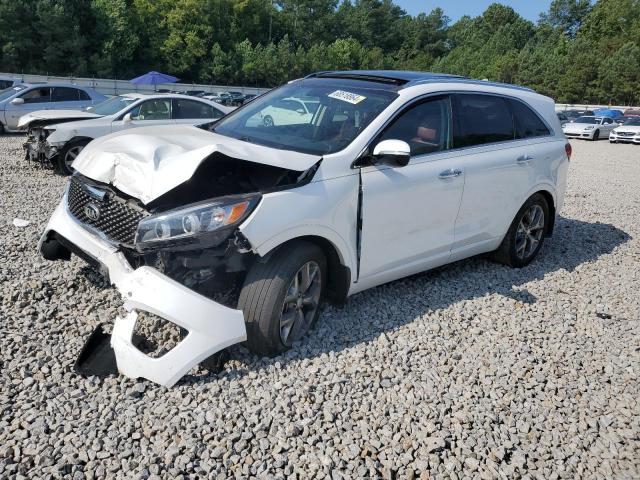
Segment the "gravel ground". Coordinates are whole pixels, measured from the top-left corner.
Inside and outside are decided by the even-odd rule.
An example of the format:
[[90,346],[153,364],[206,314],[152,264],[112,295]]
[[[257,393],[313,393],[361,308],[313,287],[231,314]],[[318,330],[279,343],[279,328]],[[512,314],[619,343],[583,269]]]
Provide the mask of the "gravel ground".
[[[0,478],[225,478],[229,477],[298,478],[638,478],[640,474],[640,190],[640,146],[575,141],[566,204],[553,236],[532,266],[517,271],[480,259],[468,260],[353,296],[343,308],[326,307],[317,330],[292,352],[274,359],[256,358],[237,346],[224,372],[216,375],[199,368],[171,389],[120,377],[84,379],[73,373],[72,366],[87,336],[99,322],[110,322],[121,305],[119,295],[75,257],[71,262],[45,262],[36,251],[37,240],[62,193],[64,179],[47,170],[33,169],[21,160],[21,136],[1,136],[0,151],[0,285]],[[11,224],[15,216],[32,222],[21,229]]]

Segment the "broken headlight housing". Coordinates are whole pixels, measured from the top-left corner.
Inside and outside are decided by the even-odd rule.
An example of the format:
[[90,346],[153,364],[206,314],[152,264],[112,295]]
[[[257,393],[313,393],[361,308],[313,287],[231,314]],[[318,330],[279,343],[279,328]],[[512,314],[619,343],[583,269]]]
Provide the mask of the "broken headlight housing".
[[260,200],[260,195],[241,195],[220,198],[213,201],[202,202],[185,207],[149,216],[139,222],[135,239],[135,245],[145,246],[167,241],[186,239],[214,234],[228,227],[234,226],[245,220]]

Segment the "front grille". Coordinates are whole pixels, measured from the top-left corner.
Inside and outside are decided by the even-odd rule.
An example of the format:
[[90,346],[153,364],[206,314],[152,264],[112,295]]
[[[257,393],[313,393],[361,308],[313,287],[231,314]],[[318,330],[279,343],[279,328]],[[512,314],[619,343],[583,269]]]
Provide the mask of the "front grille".
[[618,136],[627,137],[633,137],[635,134],[635,132],[618,132]]
[[[74,176],[70,181],[68,192],[68,208],[70,212],[78,221],[95,229],[102,233],[110,240],[118,243],[133,244],[138,223],[143,218],[149,215],[145,210],[118,196],[110,191],[87,186],[79,179]],[[94,191],[93,195],[89,193],[89,188]],[[93,213],[92,218],[86,215]]]

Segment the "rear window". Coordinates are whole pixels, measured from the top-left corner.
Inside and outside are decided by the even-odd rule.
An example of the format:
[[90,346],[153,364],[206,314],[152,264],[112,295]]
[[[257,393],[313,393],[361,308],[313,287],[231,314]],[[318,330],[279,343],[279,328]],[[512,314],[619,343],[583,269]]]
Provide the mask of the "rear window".
[[474,94],[459,94],[457,98],[457,121],[454,130],[454,147],[458,148],[511,140],[515,138],[514,124],[509,106],[506,99],[498,96]]
[[511,99],[510,101],[513,111],[516,130],[516,138],[521,139],[538,137],[550,135],[550,131],[534,111],[526,105],[520,101]]

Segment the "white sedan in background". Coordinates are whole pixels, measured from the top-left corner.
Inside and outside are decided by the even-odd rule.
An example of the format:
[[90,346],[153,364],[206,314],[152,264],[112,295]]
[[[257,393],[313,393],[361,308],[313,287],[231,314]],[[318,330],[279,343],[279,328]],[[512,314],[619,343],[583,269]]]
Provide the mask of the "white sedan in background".
[[72,173],[71,165],[82,149],[93,139],[115,132],[138,127],[173,124],[183,124],[192,125],[206,123],[221,118],[234,109],[208,100],[179,94],[159,94],[153,95],[128,94],[114,97],[97,106],[90,112],[101,116],[97,118],[47,125],[37,128],[31,128],[28,139],[24,146],[27,159],[38,161],[51,161],[61,173],[67,175]]
[[618,126],[611,117],[585,116],[581,116],[575,120],[575,122],[564,124],[562,127],[565,136],[569,138],[578,138],[587,139],[595,141],[601,138],[607,138],[611,131]]
[[278,126],[302,124],[306,124],[310,122],[320,103],[315,99],[306,99],[290,97],[291,98],[285,98],[257,113],[250,119],[249,124],[254,125],[263,125],[267,127]]
[[616,143],[620,142],[625,143],[632,143],[640,145],[640,117],[632,117],[623,124],[614,129],[609,136],[610,143]]

